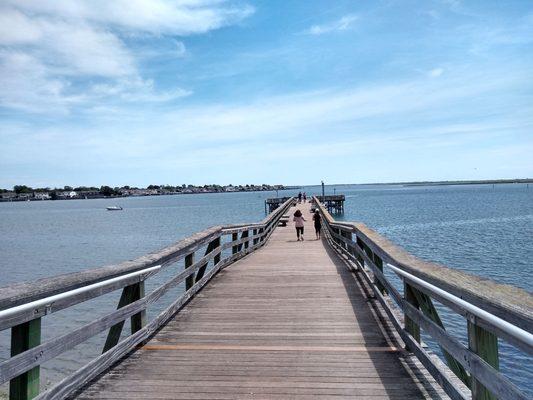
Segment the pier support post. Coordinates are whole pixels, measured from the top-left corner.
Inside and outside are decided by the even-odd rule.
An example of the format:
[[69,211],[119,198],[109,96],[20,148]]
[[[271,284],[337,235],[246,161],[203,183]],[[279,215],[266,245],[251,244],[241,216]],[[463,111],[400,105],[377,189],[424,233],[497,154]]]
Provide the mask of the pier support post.
[[[346,249],[348,252],[350,254],[355,257],[356,256],[356,252],[354,248],[350,245],[347,243],[346,244]],[[353,241],[353,236],[352,232],[346,231],[344,233],[344,238],[345,236],[348,240]]]
[[[193,265],[194,261],[194,253],[190,253],[185,257],[185,261],[184,268],[186,269]],[[194,282],[194,273],[193,273],[186,278],[186,291],[190,289],[193,286]]]
[[[362,256],[358,253],[356,251],[356,257],[360,267],[363,268],[364,266],[364,260]],[[356,243],[358,247],[364,251],[364,244],[360,238],[356,236]]]
[[[490,332],[475,324],[475,319],[471,321],[468,317],[468,337],[469,349],[481,357],[489,364],[497,370],[499,369],[498,341],[497,336]],[[497,398],[491,393],[478,381],[472,376],[471,383],[472,400],[496,400]]]
[[[144,282],[139,282],[123,288],[117,309],[119,309],[127,305],[140,299],[144,294]],[[109,330],[102,353],[106,352],[119,343],[122,331],[125,321],[123,320],[112,326]],[[134,333],[143,327],[146,321],[146,311],[144,310],[130,317],[131,327],[131,332]]]
[[[146,310],[143,310],[138,313],[133,315],[130,319],[131,325],[131,333],[133,334],[138,331],[142,329],[146,324]],[[132,302],[139,300],[145,296],[145,282],[143,281],[131,286],[133,286]]]
[[[368,252],[370,253],[369,257],[374,260],[373,261],[376,267],[382,272],[383,272],[383,264],[382,260],[378,255],[374,253],[369,249],[368,248]],[[382,294],[388,293],[387,292],[385,288],[382,283],[378,279],[374,277],[375,284]]]
[[[411,290],[415,297],[421,311],[436,324],[443,329],[446,330],[444,325],[432,300],[428,295],[411,286]],[[460,363],[449,353],[441,346],[441,349],[447,364],[450,369],[466,386],[471,387],[471,377]]]
[[[220,246],[221,240],[220,242],[220,237],[218,237],[209,243],[205,252],[205,255],[207,255],[213,251]],[[205,264],[200,267],[196,275],[195,282],[197,282],[202,279],[204,275],[208,265],[208,261]],[[215,266],[218,262],[219,262],[221,257],[220,253],[214,257],[213,262]]]
[[[11,331],[11,357],[12,357],[40,344],[41,340],[41,319],[39,318],[14,326]],[[37,366],[13,379],[10,381],[9,390],[9,400],[29,400],[35,397],[39,394],[40,378],[40,367]]]
[[[232,254],[234,255],[239,252],[240,248],[240,246],[239,245],[236,245],[232,246]],[[236,242],[238,239],[238,234],[237,232],[232,234],[232,242]]]
[[[420,344],[420,326],[414,321],[406,314],[404,314],[404,322],[405,330]],[[404,300],[415,307],[415,308],[419,309],[419,304],[416,298],[414,291],[415,289],[411,287],[408,283],[404,281]],[[406,346],[406,349],[409,350],[408,346]]]
[[[245,232],[244,230],[241,236],[241,240],[243,238],[248,238],[249,236],[249,232],[247,229]],[[244,247],[246,251],[249,247],[249,240],[246,240],[244,243]],[[242,246],[242,243],[241,245],[238,246]]]
[[259,239],[255,238],[255,236],[257,233],[257,229],[253,229],[252,234],[253,237],[254,235],[253,244],[255,246],[257,244],[258,240]]

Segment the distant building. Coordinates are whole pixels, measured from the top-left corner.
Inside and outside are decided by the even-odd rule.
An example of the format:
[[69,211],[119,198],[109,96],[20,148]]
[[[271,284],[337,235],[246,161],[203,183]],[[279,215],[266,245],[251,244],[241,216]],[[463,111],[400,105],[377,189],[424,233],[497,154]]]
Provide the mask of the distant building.
[[17,194],[14,192],[3,192],[5,193],[0,193],[0,197],[2,200],[3,201],[11,201],[17,198]]
[[57,193],[58,197],[61,198],[67,199],[68,198],[73,198],[78,197],[78,196],[77,192],[73,191],[62,191]]
[[77,194],[78,197],[86,199],[94,198],[98,198],[102,197],[102,196],[99,191],[100,190],[85,190],[83,191],[78,191]]
[[50,200],[51,198],[50,194],[47,192],[38,192],[34,193],[34,198],[37,200]]

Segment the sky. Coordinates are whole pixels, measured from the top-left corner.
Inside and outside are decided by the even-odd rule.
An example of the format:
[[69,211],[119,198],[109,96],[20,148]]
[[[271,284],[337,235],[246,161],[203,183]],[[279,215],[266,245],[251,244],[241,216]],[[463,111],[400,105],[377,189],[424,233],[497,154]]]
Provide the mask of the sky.
[[9,188],[17,184],[42,187],[91,185],[208,184],[281,184],[356,183],[476,179],[533,178],[533,5],[532,1],[403,0],[298,1],[286,0],[113,0],[0,0],[0,187]]

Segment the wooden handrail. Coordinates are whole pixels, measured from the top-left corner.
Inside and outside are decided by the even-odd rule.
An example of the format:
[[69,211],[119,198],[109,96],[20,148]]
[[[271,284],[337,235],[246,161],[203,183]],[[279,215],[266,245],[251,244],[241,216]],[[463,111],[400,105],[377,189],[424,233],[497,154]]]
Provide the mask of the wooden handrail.
[[359,238],[370,248],[372,252],[379,255],[383,262],[390,263],[463,299],[481,308],[485,309],[491,313],[528,331],[533,331],[533,295],[525,290],[511,285],[499,283],[495,281],[436,263],[423,260],[413,255],[376,232],[362,223],[354,222],[337,222],[322,205],[318,203],[322,213],[329,224],[349,230]]
[[[361,275],[372,290],[403,340],[452,398],[465,398],[451,381],[447,373],[434,364],[430,356],[420,345],[420,327],[439,343],[449,367],[471,390],[473,399],[526,399],[526,395],[498,371],[498,336],[528,353],[533,354],[532,339],[533,296],[527,291],[419,259],[402,249],[361,223],[336,222],[315,196],[314,201],[322,216],[326,226],[325,233],[328,241]],[[433,298],[467,319],[469,346],[465,346],[445,330],[437,310],[432,304]],[[404,281],[403,296],[389,281],[382,270],[386,265]],[[397,320],[397,310],[404,313],[404,324]],[[387,294],[395,301],[396,311],[392,310],[393,304],[384,299]],[[373,276],[366,273],[369,268]]]
[[0,310],[6,309],[64,292],[150,267],[159,264],[169,264],[207,244],[223,231],[227,232],[235,228],[249,229],[262,228],[276,219],[283,210],[290,202],[291,198],[259,223],[227,225],[223,226],[215,226],[194,234],[162,249],[143,255],[133,260],[127,261],[121,263],[44,278],[34,281],[11,284],[0,288]]
[[[178,311],[221,269],[265,244],[282,216],[292,204],[292,197],[259,223],[243,225],[216,226],[188,237],[172,245],[130,261],[104,267],[42,279],[32,282],[14,284],[0,289],[0,318],[0,331],[12,327],[12,345],[11,358],[0,362],[0,384],[10,380],[10,398],[31,398],[39,393],[39,366],[101,332],[109,330],[102,355],[39,396],[40,399],[56,399],[63,398],[89,379],[95,376],[148,337]],[[83,326],[41,344],[41,318],[46,315],[118,289],[123,289],[118,309]],[[156,302],[165,292],[186,280],[186,291],[153,320],[147,323],[145,314],[148,306]],[[185,259],[185,269],[145,296],[143,282],[163,268],[175,263],[181,259]],[[120,342],[123,325],[126,318],[131,318],[132,335]],[[205,254],[194,263],[194,253],[205,247]],[[232,241],[221,243],[222,236],[230,236]],[[223,252],[231,248],[231,255],[222,259]],[[27,337],[35,338],[28,342]],[[212,269],[207,268],[212,262]]]
[[17,283],[0,288],[0,310],[9,308],[87,285],[130,273],[156,265],[169,263],[182,256],[204,245],[221,233],[222,227],[215,226],[181,240],[174,244],[139,257],[133,260],[107,266],[59,275],[28,282]]

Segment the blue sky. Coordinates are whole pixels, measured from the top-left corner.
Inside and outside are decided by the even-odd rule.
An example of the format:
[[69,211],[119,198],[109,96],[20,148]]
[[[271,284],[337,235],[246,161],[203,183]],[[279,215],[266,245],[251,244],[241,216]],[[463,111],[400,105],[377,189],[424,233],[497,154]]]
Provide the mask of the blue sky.
[[55,2],[0,0],[0,188],[22,183],[35,186],[92,185],[204,184],[279,183],[289,184],[354,183],[462,179],[533,178],[533,6],[531,1],[402,0],[344,1],[116,0],[59,0]]

